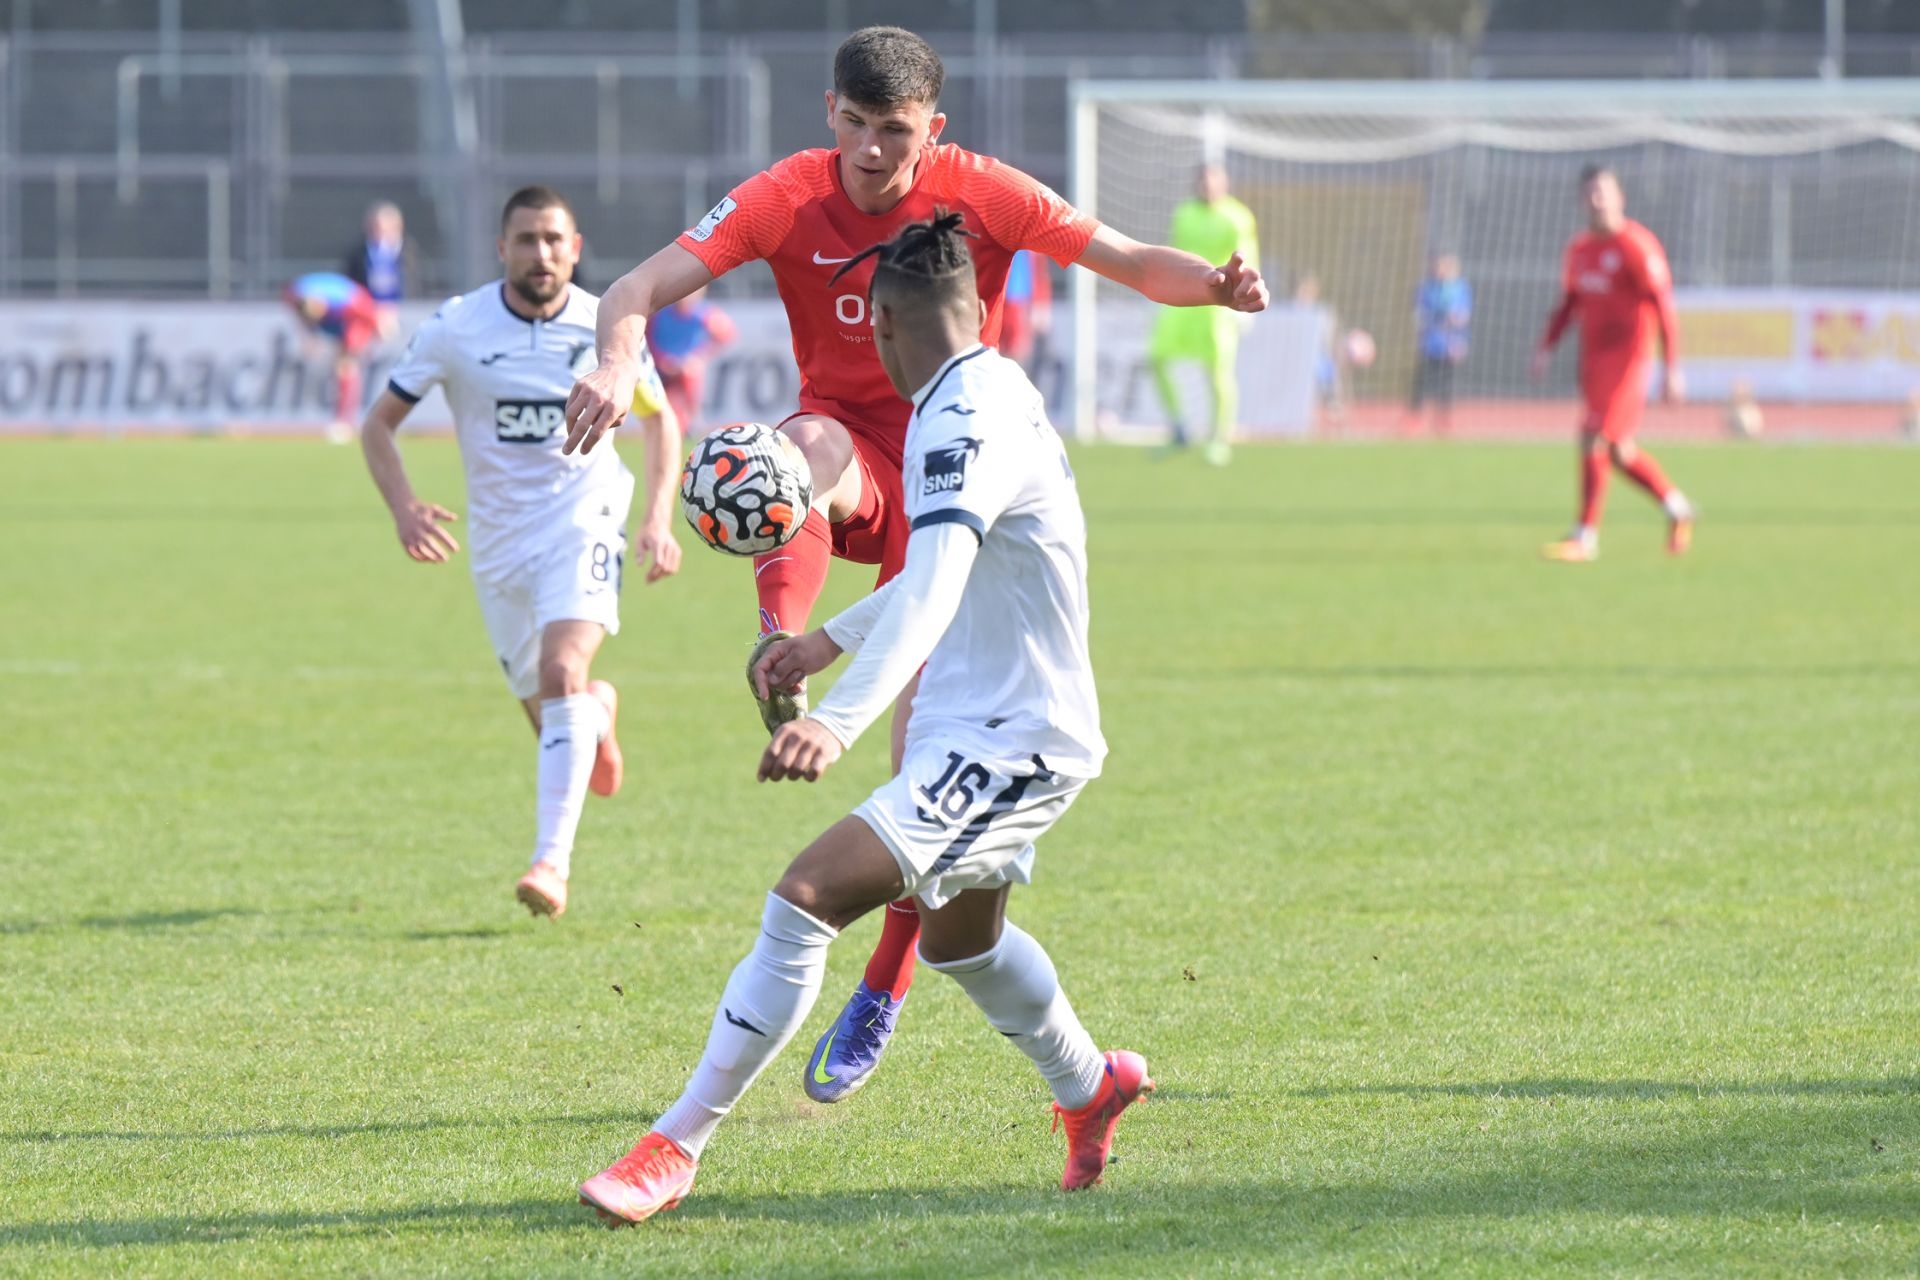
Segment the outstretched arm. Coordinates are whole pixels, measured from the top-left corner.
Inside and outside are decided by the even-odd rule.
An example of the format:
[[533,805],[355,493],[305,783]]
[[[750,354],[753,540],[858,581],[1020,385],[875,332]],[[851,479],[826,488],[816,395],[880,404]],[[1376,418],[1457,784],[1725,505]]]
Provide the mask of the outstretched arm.
[[1250,313],[1266,309],[1271,293],[1257,269],[1240,253],[1235,253],[1226,264],[1213,265],[1194,254],[1166,246],[1146,245],[1101,224],[1077,263],[1136,291],[1162,305],[1186,306],[1216,305]]
[[425,563],[443,563],[459,550],[459,544],[441,524],[458,519],[454,512],[418,498],[413,491],[395,442],[395,433],[412,409],[412,403],[391,391],[385,389],[370,408],[361,427],[361,445],[370,472],[395,521],[396,534],[407,556]]
[[627,415],[641,370],[647,321],[653,313],[714,280],[713,272],[691,252],[677,242],[670,244],[613,283],[601,300],[597,323],[598,367],[575,384],[565,409],[569,430],[562,453],[587,452]]

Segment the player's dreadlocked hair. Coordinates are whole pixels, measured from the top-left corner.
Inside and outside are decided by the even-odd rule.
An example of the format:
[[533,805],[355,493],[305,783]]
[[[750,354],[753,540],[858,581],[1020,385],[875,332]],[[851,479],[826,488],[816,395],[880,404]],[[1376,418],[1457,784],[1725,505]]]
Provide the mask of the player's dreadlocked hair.
[[937,210],[932,221],[908,224],[894,239],[870,247],[850,259],[830,278],[833,283],[870,256],[877,260],[870,292],[876,294],[902,289],[933,304],[947,304],[963,300],[971,303],[975,295],[973,258],[965,241],[975,235],[964,228],[962,214]]

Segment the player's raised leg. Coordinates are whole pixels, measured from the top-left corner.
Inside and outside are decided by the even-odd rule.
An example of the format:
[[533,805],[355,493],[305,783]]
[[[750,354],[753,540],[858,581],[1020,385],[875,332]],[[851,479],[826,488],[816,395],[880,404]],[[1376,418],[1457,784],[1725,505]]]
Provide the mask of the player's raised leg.
[[851,816],[838,822],[797,857],[766,900],[759,937],[751,953],[733,970],[713,1017],[706,1048],[681,1097],[665,1111],[629,1154],[580,1186],[580,1200],[614,1222],[636,1222],[676,1205],[692,1186],[699,1158],[716,1127],[799,1028],[820,992],[829,946],[842,927],[905,891],[901,869],[886,846],[863,820]]
[[924,913],[921,952],[929,966],[952,977],[987,1017],[990,1024],[1031,1059],[1053,1094],[1056,1127],[1066,1128],[1068,1151],[1062,1189],[1077,1190],[1097,1184],[1104,1173],[1117,1124],[1126,1107],[1154,1088],[1143,1056],[1130,1051],[1100,1052],[1070,1006],[1050,957],[1035,939],[1003,918],[1009,885],[966,891],[942,908]]
[[[611,742],[617,695],[606,681],[590,681],[590,665],[607,632],[599,622],[570,619],[550,623],[542,632],[539,665],[536,841],[531,866],[516,886],[516,896],[533,914],[557,917],[566,911],[571,858],[584,801],[605,743]],[[605,774],[614,773],[619,752],[615,744]]]
[[[772,639],[805,631],[813,606],[823,590],[834,551],[832,526],[856,514],[864,491],[851,433],[838,421],[820,414],[801,413],[789,418],[778,428],[794,442],[808,461],[813,483],[813,507],[797,533],[786,545],[754,558],[755,585],[759,604],[759,638],[748,658],[749,671]],[[768,732],[806,712],[807,702],[803,686],[790,690],[772,690],[765,700],[754,694]]]

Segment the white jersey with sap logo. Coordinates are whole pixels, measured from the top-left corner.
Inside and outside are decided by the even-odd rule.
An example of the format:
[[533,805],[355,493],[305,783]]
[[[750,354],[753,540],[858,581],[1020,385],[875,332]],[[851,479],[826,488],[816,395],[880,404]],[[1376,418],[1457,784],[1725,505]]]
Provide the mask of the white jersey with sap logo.
[[[566,433],[563,408],[577,378],[595,367],[597,296],[571,286],[564,308],[551,319],[528,319],[509,308],[503,280],[448,300],[416,333],[390,378],[389,389],[412,404],[440,385],[454,413],[467,484],[467,527],[473,573],[483,577],[507,571],[540,551],[542,531],[559,524],[622,516],[630,503],[635,480],[614,449],[604,445],[587,454],[561,454]],[[644,370],[633,404],[636,414],[656,413],[666,401],[649,353],[643,348]]]
[[1089,654],[1086,527],[1063,444],[1047,417],[1042,397],[1018,364],[987,347],[976,347],[949,360],[916,399],[904,446],[903,493],[912,529],[953,521],[973,531],[981,545],[952,622],[931,652],[913,705],[910,736],[972,746],[980,753],[1003,759],[1038,754],[1050,771],[1080,778],[1097,777],[1106,752]]

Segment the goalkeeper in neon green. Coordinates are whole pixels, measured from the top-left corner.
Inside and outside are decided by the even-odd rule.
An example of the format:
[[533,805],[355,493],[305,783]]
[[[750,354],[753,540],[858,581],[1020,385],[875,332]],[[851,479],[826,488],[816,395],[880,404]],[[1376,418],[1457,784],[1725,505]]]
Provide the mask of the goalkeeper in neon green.
[[[1206,369],[1212,393],[1212,436],[1207,448],[1207,461],[1223,466],[1230,459],[1230,441],[1237,414],[1236,354],[1241,330],[1238,314],[1222,307],[1163,307],[1155,325],[1148,354],[1173,435],[1173,448],[1188,444],[1186,419],[1171,369],[1179,362],[1197,362]],[[1196,197],[1180,203],[1172,217],[1169,245],[1199,255],[1209,262],[1226,262],[1236,253],[1257,270],[1259,257],[1256,225],[1250,209],[1228,194],[1225,168],[1209,163],[1197,174]]]

